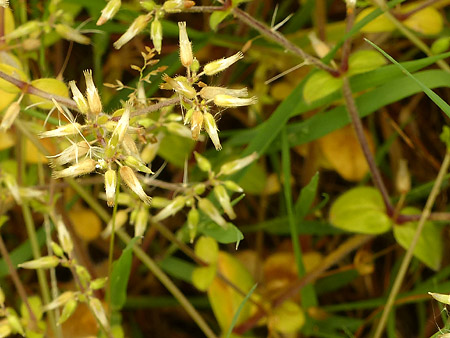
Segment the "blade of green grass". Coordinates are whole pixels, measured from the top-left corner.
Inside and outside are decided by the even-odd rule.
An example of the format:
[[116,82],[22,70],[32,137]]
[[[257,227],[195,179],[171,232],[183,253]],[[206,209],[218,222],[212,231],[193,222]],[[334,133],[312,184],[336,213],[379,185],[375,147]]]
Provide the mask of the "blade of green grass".
[[421,88],[426,95],[450,118],[450,106],[427,86],[421,81],[413,75],[405,68],[393,58],[383,50],[375,44],[369,40],[365,38],[364,40],[379,51],[383,55],[393,63],[405,74],[421,87]]
[[[288,143],[286,128],[284,128],[281,134],[282,141],[282,166],[283,176],[284,196],[288,218],[296,264],[298,271],[299,278],[305,275],[306,271],[303,261],[303,257],[298,235],[297,230],[296,222],[298,215],[296,215],[292,204],[293,200],[291,186],[291,166],[289,142]],[[302,307],[305,309],[318,304],[316,295],[313,284],[307,284],[301,291],[301,297]]]
[[250,290],[240,304],[236,312],[233,317],[232,321],[228,330],[225,336],[226,338],[230,338],[230,337],[238,319],[241,312],[246,303],[256,289],[257,285],[256,283]]

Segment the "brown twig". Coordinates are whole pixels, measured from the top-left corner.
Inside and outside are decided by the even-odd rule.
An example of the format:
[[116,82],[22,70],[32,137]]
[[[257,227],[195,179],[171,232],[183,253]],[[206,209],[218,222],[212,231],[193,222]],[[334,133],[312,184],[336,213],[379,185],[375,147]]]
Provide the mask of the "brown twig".
[[[350,54],[352,42],[352,38],[350,37],[346,39],[342,48],[342,57],[341,66],[340,68],[343,73],[347,72],[348,68],[348,62]],[[347,7],[346,26],[346,33],[349,33],[353,26],[355,18],[355,8],[350,6]]]
[[[352,237],[339,246],[337,249],[330,254],[312,271],[303,277],[299,279],[292,285],[272,303],[272,308],[276,308],[295,295],[306,285],[314,281],[325,271],[330,267],[338,262],[352,251],[366,243],[373,238],[373,236],[367,235],[357,235]],[[259,311],[237,327],[232,331],[240,336],[255,326],[266,315],[261,311]]]
[[393,216],[394,208],[390,200],[389,195],[385,186],[378,168],[375,162],[373,155],[370,150],[368,142],[364,133],[364,130],[352,92],[348,78],[345,76],[343,83],[343,95],[352,124],[361,148],[368,164],[374,184],[380,192],[386,207],[386,211],[389,216]]
[[25,305],[29,313],[30,317],[32,321],[32,326],[37,329],[37,319],[35,315],[32,310],[30,303],[28,301],[27,295],[22,283],[19,277],[16,269],[9,255],[8,251],[1,235],[0,236],[0,252],[4,259],[7,266],[12,279],[18,293],[22,301]]
[[336,77],[340,76],[340,72],[327,65],[320,60],[305,52],[299,47],[288,40],[285,36],[278,32],[269,28],[268,26],[261,22],[255,19],[245,12],[237,8],[233,8],[232,12],[235,17],[256,30],[261,34],[267,38],[275,42],[296,55],[300,56],[303,59],[310,64],[315,66],[320,69],[324,70],[331,74],[332,76]]

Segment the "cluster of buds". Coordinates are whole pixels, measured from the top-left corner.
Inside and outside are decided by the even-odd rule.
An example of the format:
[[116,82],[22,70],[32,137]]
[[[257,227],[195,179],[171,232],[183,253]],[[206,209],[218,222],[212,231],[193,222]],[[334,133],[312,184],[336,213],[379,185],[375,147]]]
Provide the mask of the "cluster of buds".
[[[180,97],[184,106],[187,110],[184,120],[184,125],[190,125],[191,133],[193,139],[198,140],[201,130],[206,130],[217,151],[222,148],[218,135],[218,129],[215,118],[211,111],[210,102],[220,108],[238,107],[251,105],[257,102],[256,97],[247,97],[248,93],[246,88],[236,89],[208,86],[198,80],[202,75],[213,76],[225,70],[244,57],[241,51],[231,56],[207,63],[199,73],[200,66],[197,60],[193,55],[192,50],[192,45],[188,37],[185,22],[178,22],[179,32],[180,60],[182,65],[186,68],[187,76],[178,76],[171,78],[165,73],[162,78],[164,82],[161,86],[162,89],[174,90]],[[196,90],[196,85],[201,90]]]
[[[140,156],[137,146],[131,134],[137,132],[138,128],[130,126],[130,118],[133,107],[130,103],[126,103],[124,107],[118,110],[111,116],[104,114],[102,105],[98,91],[94,83],[91,70],[86,70],[84,74],[86,82],[86,92],[84,96],[73,80],[69,84],[79,111],[84,115],[87,123],[83,125],[73,121],[56,129],[44,131],[39,134],[39,138],[62,137],[70,138],[71,145],[66,148],[60,153],[49,157],[50,166],[55,168],[67,165],[69,167],[53,171],[52,175],[55,179],[67,177],[76,177],[98,171],[105,172],[105,187],[108,205],[113,207],[115,199],[118,171],[123,182],[146,204],[150,204],[151,199],[145,192],[140,183],[136,172],[140,171],[146,174],[153,173]],[[68,116],[55,100],[54,104],[64,115]],[[93,136],[92,142],[86,139],[88,132]]]

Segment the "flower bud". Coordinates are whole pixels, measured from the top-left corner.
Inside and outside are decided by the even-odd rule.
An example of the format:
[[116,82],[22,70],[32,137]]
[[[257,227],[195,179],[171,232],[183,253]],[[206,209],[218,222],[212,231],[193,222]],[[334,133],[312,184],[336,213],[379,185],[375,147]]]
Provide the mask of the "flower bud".
[[217,151],[222,149],[218,135],[218,130],[214,117],[209,113],[205,113],[204,116],[204,127],[209,136],[213,143]]
[[199,213],[197,209],[193,208],[189,211],[187,218],[187,225],[189,233],[190,243],[194,243],[193,242],[197,233],[197,229],[199,221]]
[[114,170],[109,169],[105,174],[105,190],[106,194],[107,204],[109,207],[113,207],[115,202],[115,196],[117,181],[117,175],[115,170]]
[[127,103],[120,119],[115,127],[112,135],[108,143],[106,151],[106,156],[111,157],[115,154],[117,145],[121,143],[127,131],[129,126],[130,112],[131,107]]
[[313,48],[315,52],[318,57],[322,58],[327,55],[330,50],[330,47],[324,42],[317,37],[316,33],[312,31],[308,35],[308,37],[311,42]]
[[89,45],[91,41],[92,40],[88,37],[82,34],[77,30],[67,25],[59,23],[61,24],[55,24],[55,31],[62,37],[67,40],[76,42],[80,44]]
[[174,215],[175,214],[184,207],[185,204],[187,199],[185,196],[177,196],[174,200],[160,211],[157,215],[152,218],[155,222],[158,222],[169,217]]
[[155,49],[158,53],[159,54],[161,53],[162,45],[163,34],[162,29],[162,25],[159,19],[155,18],[151,24],[151,31],[150,29],[151,34],[151,38]]
[[149,174],[153,174],[152,170],[149,168],[143,163],[138,159],[133,156],[127,156],[125,159],[124,163],[128,166],[138,171],[143,172]]
[[195,1],[181,0],[168,0],[164,2],[163,7],[164,11],[168,12],[169,13],[174,13],[179,12],[184,9],[187,9],[195,5]]
[[217,224],[223,227],[227,226],[225,219],[221,216],[219,212],[214,205],[214,204],[207,199],[203,198],[199,199],[198,204],[199,208],[210,218]]
[[255,96],[248,98],[240,98],[229,95],[223,94],[219,94],[214,97],[214,102],[217,106],[224,107],[234,107],[251,105],[257,103],[257,99]]
[[232,207],[230,200],[230,198],[224,186],[220,185],[218,185],[214,187],[214,193],[219,203],[222,207],[224,211],[229,217],[231,219],[237,218],[236,217],[236,215]]
[[70,299],[64,306],[61,314],[58,320],[58,323],[56,324],[60,325],[66,321],[75,311],[78,303],[76,299]]
[[172,133],[180,136],[185,138],[189,138],[190,139],[192,137],[191,132],[188,128],[184,126],[179,123],[175,122],[171,122],[166,124],[168,131]]
[[194,140],[198,140],[203,124],[203,118],[204,120],[203,113],[199,110],[194,110],[191,121],[191,129],[192,139]]
[[243,53],[240,51],[235,54],[227,58],[223,58],[218,60],[213,61],[204,66],[203,70],[205,74],[209,76],[214,75],[226,69],[239,60],[243,58]]
[[16,179],[13,175],[3,171],[2,176],[3,182],[6,186],[16,202],[16,203],[20,205],[22,201],[21,199],[19,187]]
[[60,307],[67,303],[70,300],[75,299],[75,293],[71,291],[66,291],[61,294],[55,299],[54,300],[43,307],[43,311],[50,311]]
[[19,264],[18,266],[21,268],[28,269],[44,269],[53,268],[57,266],[60,262],[59,258],[55,256],[46,256],[33,260]]
[[73,250],[73,243],[69,233],[66,227],[61,218],[59,218],[56,223],[58,223],[56,225],[58,236],[59,242],[61,246],[65,253],[66,253],[70,256]]
[[409,172],[407,164],[407,161],[404,159],[400,159],[399,164],[399,165],[396,177],[396,187],[398,192],[402,194],[405,194],[409,192],[411,187],[411,181]]
[[190,110],[189,108],[185,114],[183,121],[183,124],[186,125],[191,121],[193,114],[195,110],[194,108],[190,108]]
[[196,95],[197,94],[194,88],[189,83],[185,77],[181,76],[179,76],[174,79],[173,79],[166,74],[165,73],[162,77],[163,81],[165,81],[170,88],[174,90],[181,95],[184,96],[189,99],[193,99]]
[[227,95],[235,97],[244,97],[248,95],[248,93],[247,88],[237,89],[232,89],[220,87],[208,86],[202,88],[199,93],[202,98],[206,100],[212,100],[217,95]]
[[145,203],[150,206],[151,201],[151,197],[147,196],[134,172],[130,167],[126,166],[122,166],[120,169],[120,175],[129,188]]
[[46,157],[50,158],[49,163],[51,167],[62,166],[62,165],[76,161],[81,157],[87,154],[91,148],[89,144],[83,140],[68,147],[60,153],[56,155]]
[[[118,210],[115,217],[114,230],[115,232],[119,229],[125,225],[128,219],[128,212],[125,210]],[[111,219],[108,223],[106,228],[105,228],[101,234],[102,238],[106,238],[110,236],[113,230],[113,220]]]
[[121,6],[121,0],[110,0],[107,4],[102,10],[101,13],[102,13],[96,24],[98,26],[102,25],[109,20],[113,18],[120,8]]
[[[91,280],[91,278],[90,274],[87,269],[83,266],[79,265],[76,265],[75,268],[76,274],[78,275],[80,282],[84,288],[87,288]],[[80,297],[81,295],[77,296]]]
[[80,133],[83,128],[83,126],[78,123],[69,123],[65,125],[55,129],[42,132],[38,134],[38,138],[57,137],[67,136],[74,135]]
[[65,177],[75,177],[83,175],[90,173],[95,170],[97,163],[96,161],[89,158],[88,158],[81,161],[80,162],[69,167],[59,171],[53,171],[52,176],[55,179],[57,179]]
[[76,85],[75,81],[71,80],[73,81],[68,82],[71,89],[73,97],[73,99],[76,103],[80,111],[83,115],[87,115],[89,112],[89,107],[88,103],[86,99]]
[[4,115],[0,125],[0,131],[5,131],[9,129],[12,125],[17,117],[20,111],[20,104],[16,101],[9,106]]
[[155,10],[153,9],[157,9],[158,5],[152,0],[141,0],[140,3],[140,4],[145,10],[150,11],[148,12]]
[[139,237],[143,236],[147,228],[149,214],[149,210],[145,207],[141,207],[138,211],[136,218],[135,225],[134,223],[135,229],[135,237]]
[[14,39],[23,37],[40,30],[40,23],[37,21],[32,20],[34,21],[28,21],[22,25],[16,28],[11,32],[4,37],[7,39]]
[[133,139],[129,134],[125,134],[123,139],[122,142],[122,148],[125,153],[125,154],[133,156],[139,159],[140,159],[140,156],[139,151],[134,140]]
[[206,185],[203,183],[198,183],[193,186],[193,190],[196,195],[202,195],[205,191],[206,189]]
[[258,154],[255,152],[252,154],[240,159],[236,160],[223,164],[221,168],[220,169],[218,176],[223,175],[230,175],[238,171],[247,166],[258,158]]
[[84,73],[86,84],[86,95],[91,113],[95,115],[98,115],[101,111],[102,113],[102,105],[97,88],[95,86],[92,76],[92,70],[86,70],[82,73]]
[[154,143],[150,142],[145,146],[140,155],[141,158],[144,163],[149,163],[153,161],[153,160],[156,156],[159,149],[160,142],[158,139],[158,141]]
[[230,190],[234,192],[241,193],[244,191],[238,184],[233,181],[229,180],[222,182],[228,190]]
[[64,257],[64,252],[62,248],[56,243],[52,241],[51,244],[51,248],[54,254],[59,257],[62,258]]
[[107,281],[108,281],[108,277],[101,277],[103,278],[98,278],[92,281],[90,285],[90,288],[93,290],[98,290],[104,287],[105,286]]
[[100,301],[96,298],[91,297],[89,300],[89,305],[98,321],[100,322],[105,329],[109,329],[109,322],[106,315],[105,311]]
[[206,157],[205,157],[201,155],[198,152],[194,152],[194,155],[198,165],[199,169],[205,172],[210,172],[211,170],[211,164]]
[[194,74],[197,73],[200,68],[200,64],[198,60],[194,57],[193,61],[190,67],[191,70]]
[[19,318],[14,310],[10,308],[8,308],[6,312],[6,315],[8,323],[13,333],[18,333],[24,337],[25,337],[25,333],[22,325]]
[[156,196],[152,198],[152,203],[151,207],[153,208],[160,209],[165,207],[171,203],[172,201],[168,199],[163,197]]
[[428,294],[434,298],[436,300],[440,302],[445,304],[450,305],[450,295],[446,294],[444,294],[428,292]]
[[187,68],[192,64],[193,60],[192,46],[190,41],[189,40],[186,29],[186,22],[178,22],[179,32],[180,54],[180,59],[183,66]]
[[113,45],[116,49],[120,49],[121,47],[127,43],[134,37],[142,31],[146,26],[152,15],[148,14],[146,15],[141,15],[136,18],[127,30]]

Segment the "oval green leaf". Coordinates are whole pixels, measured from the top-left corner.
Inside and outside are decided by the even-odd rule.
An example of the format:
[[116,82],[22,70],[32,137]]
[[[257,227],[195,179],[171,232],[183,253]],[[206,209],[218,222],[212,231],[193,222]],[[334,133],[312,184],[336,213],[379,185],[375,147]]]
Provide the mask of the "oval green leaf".
[[203,267],[199,267],[194,269],[192,275],[192,282],[195,287],[201,291],[206,291],[209,287],[214,279],[216,275],[216,271],[217,271],[216,265],[209,265],[211,266]]
[[392,225],[392,221],[386,214],[385,207],[380,192],[376,189],[372,187],[358,187],[348,191],[342,195],[335,201],[331,207],[329,218],[331,224],[338,228],[351,232],[367,234],[380,234],[388,231]]
[[216,31],[219,24],[230,14],[230,10],[226,10],[228,11],[216,11],[211,14],[209,21],[210,26],[212,30]]
[[386,59],[382,55],[376,51],[372,50],[362,50],[354,53],[349,57],[349,70],[348,74],[353,75],[368,72],[376,69],[382,66],[386,63]]
[[311,76],[307,81],[304,87],[303,92],[303,96],[306,102],[310,103],[317,100],[327,96],[332,93],[338,90],[342,87],[342,79],[334,77],[325,71],[318,71]]
[[[430,268],[434,270],[438,270],[441,264],[443,253],[443,246],[441,230],[433,221],[426,221],[420,237],[414,250],[414,256]],[[409,222],[399,225],[395,225],[393,230],[396,241],[406,250],[409,248],[416,231],[418,222]],[[402,214],[420,214],[421,212],[418,208],[409,207],[402,210]]]
[[[34,80],[30,83],[36,88],[48,92],[48,93],[64,97],[69,97],[68,89],[64,82],[56,79],[50,78],[43,78]],[[29,95],[28,97],[30,102],[37,105],[40,109],[51,110],[54,106],[53,102],[51,101],[35,95]]]

